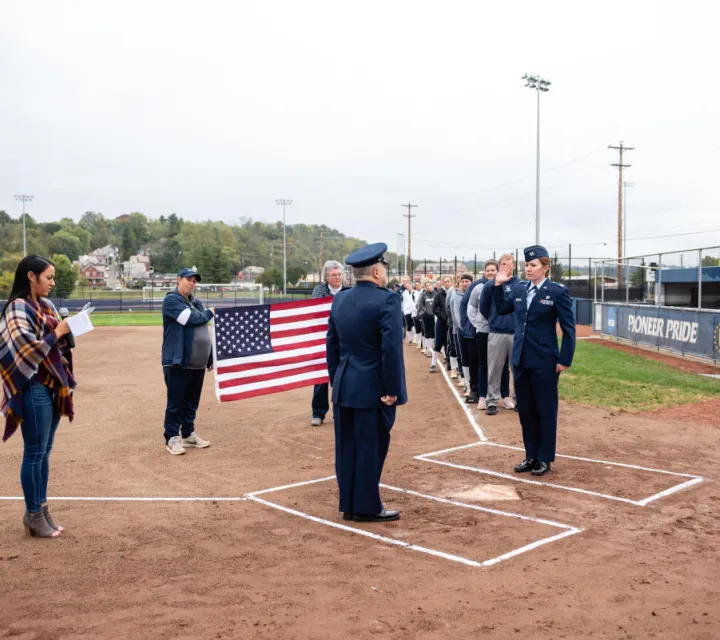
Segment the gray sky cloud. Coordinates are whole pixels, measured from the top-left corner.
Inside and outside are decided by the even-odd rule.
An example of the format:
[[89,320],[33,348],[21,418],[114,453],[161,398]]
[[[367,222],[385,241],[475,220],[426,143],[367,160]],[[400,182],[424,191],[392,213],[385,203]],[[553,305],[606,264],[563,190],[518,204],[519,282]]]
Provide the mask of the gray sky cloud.
[[519,78],[526,71],[552,79],[551,92],[542,95],[541,242],[564,253],[570,241],[576,256],[616,254],[618,172],[609,166],[617,155],[606,147],[621,140],[637,148],[626,157],[633,166],[625,177],[637,185],[628,192],[629,254],[720,244],[720,124],[720,89],[712,73],[720,54],[720,10],[713,2],[510,2],[217,2],[154,2],[6,3],[0,11],[0,85],[5,95],[0,107],[0,209],[20,213],[11,195],[22,192],[36,196],[29,210],[41,221],[97,210],[111,217],[136,209],[154,217],[174,211],[188,219],[280,219],[274,198],[294,198],[287,222],[326,223],[348,234],[396,245],[396,234],[406,231],[401,202],[416,202],[414,255],[486,255],[490,248],[522,247],[534,241],[535,96]]

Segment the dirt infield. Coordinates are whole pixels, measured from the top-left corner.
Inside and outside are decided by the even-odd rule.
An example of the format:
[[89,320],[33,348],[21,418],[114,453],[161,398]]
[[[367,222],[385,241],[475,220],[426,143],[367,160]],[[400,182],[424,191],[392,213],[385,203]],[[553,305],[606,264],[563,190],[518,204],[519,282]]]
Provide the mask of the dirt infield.
[[[332,476],[334,445],[331,425],[310,428],[310,389],[219,406],[208,376],[197,429],[213,446],[173,458],[162,447],[163,384],[159,364],[160,328],[101,329],[77,340],[77,420],[60,426],[52,461],[51,496],[105,498],[97,501],[51,500],[57,519],[68,528],[59,539],[48,541],[23,537],[21,501],[0,500],[0,637],[25,638],[504,638],[720,638],[718,534],[720,527],[720,491],[717,486],[718,427],[691,419],[680,422],[665,413],[638,415],[561,404],[558,450],[564,454],[600,461],[559,458],[551,474],[532,485],[494,474],[507,473],[523,453],[491,444],[522,445],[517,414],[507,410],[492,418],[472,409],[491,443],[437,455],[435,463],[414,457],[479,441],[442,375],[427,373],[428,360],[406,347],[410,404],[399,410],[383,481],[385,505],[402,509],[402,519],[389,525],[344,523],[337,512],[337,489],[332,479],[250,496],[245,494]],[[0,448],[0,496],[21,496],[18,477],[22,443],[18,434]],[[515,489],[519,500],[472,500],[474,490],[489,484]],[[706,477],[704,481],[640,506],[636,503],[689,480],[687,476],[658,473],[654,469]],[[136,498],[171,498],[239,498],[235,500],[138,500]],[[327,525],[350,525],[385,541]]]

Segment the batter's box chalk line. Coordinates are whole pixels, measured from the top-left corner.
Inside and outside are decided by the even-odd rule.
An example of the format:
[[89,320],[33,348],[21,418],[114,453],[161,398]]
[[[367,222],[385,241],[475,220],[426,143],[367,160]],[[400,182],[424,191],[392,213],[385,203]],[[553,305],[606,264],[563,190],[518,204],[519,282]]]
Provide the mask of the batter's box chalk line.
[[464,503],[388,485],[379,484],[384,489],[450,505],[456,507],[470,509],[500,516],[513,518],[553,527],[562,530],[558,534],[538,540],[493,558],[483,561],[479,561],[413,544],[374,533],[370,531],[322,518],[272,502],[259,496],[289,489],[334,480],[335,476],[328,477],[276,487],[246,494],[248,499],[274,509],[320,524],[344,531],[367,537],[377,541],[473,567],[488,567],[544,545],[581,532],[583,530],[573,526],[552,521]]
[[[130,496],[126,497],[104,497],[100,496],[66,497],[60,496],[58,497],[50,497],[49,500],[56,501],[87,501],[110,502],[231,502],[246,501],[248,498],[244,496],[238,497],[134,497]],[[0,500],[24,500],[24,497],[10,496],[0,496]]]
[[556,454],[558,458],[570,459],[616,467],[649,472],[688,479],[665,490],[640,500],[634,500],[622,497],[593,491],[577,487],[562,485],[544,481],[524,478],[514,474],[500,472],[477,466],[458,464],[434,458],[454,452],[480,446],[496,447],[524,452],[524,448],[488,442],[475,442],[472,443],[415,456],[415,459],[449,467],[502,478],[517,482],[564,490],[643,507],[659,499],[698,484],[704,481],[704,477],[700,476],[657,469],[636,465],[568,455]]

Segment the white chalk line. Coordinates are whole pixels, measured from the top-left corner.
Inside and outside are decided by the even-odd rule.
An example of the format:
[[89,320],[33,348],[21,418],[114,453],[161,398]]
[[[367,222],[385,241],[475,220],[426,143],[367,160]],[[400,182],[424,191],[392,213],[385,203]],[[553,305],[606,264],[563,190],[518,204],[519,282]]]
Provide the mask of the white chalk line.
[[247,494],[248,499],[264,505],[311,521],[338,529],[365,536],[375,540],[474,567],[487,567],[534,549],[540,546],[580,532],[583,530],[570,525],[523,515],[460,502],[388,485],[380,484],[382,488],[458,507],[467,508],[495,515],[515,518],[566,530],[561,533],[538,540],[491,559],[483,561],[476,561],[471,559],[380,535],[363,529],[343,524],[322,518],[258,497],[259,495],[331,480],[336,476],[330,476],[323,478],[290,484]]
[[[657,473],[695,479],[704,479],[703,477],[692,474],[682,473],[636,465],[612,461],[560,454],[556,454],[557,457],[601,464]],[[435,456],[467,448],[478,446],[492,446],[502,448],[515,450],[524,452],[526,450],[522,447],[506,445],[490,442],[475,442],[472,443],[425,454],[420,454],[424,457]]]
[[[246,501],[248,498],[244,496],[236,497],[106,497],[84,496],[80,497],[50,496],[48,500],[57,501],[87,501],[132,502],[203,502],[207,501],[216,502],[227,502]],[[10,496],[0,496],[0,500],[24,500],[24,497]]]
[[479,438],[483,442],[488,440],[480,426],[473,415],[471,410],[468,405],[460,395],[456,388],[453,385],[451,380],[447,374],[444,367],[440,365],[440,369],[444,377],[454,396],[460,405],[474,430]]
[[523,451],[525,448],[486,442],[476,442],[416,456],[415,459],[459,469],[506,479],[516,482],[536,485],[569,491],[582,494],[644,507],[649,503],[705,481],[703,477],[689,474],[685,474],[635,465],[566,455],[556,455],[559,457],[655,473],[688,478],[689,480],[641,500],[635,500],[575,487],[519,477],[514,475],[480,467],[459,464],[431,458],[456,451],[478,446],[494,446],[502,448]]

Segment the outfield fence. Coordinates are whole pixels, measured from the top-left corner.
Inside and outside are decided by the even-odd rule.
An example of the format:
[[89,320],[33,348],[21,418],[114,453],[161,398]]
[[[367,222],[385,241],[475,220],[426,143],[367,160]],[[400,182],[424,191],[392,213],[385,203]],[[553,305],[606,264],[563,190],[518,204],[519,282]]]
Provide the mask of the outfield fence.
[[594,316],[593,329],[608,337],[665,350],[685,356],[692,356],[710,361],[715,364],[720,363],[720,311],[637,304],[608,303],[597,302],[594,305]]

